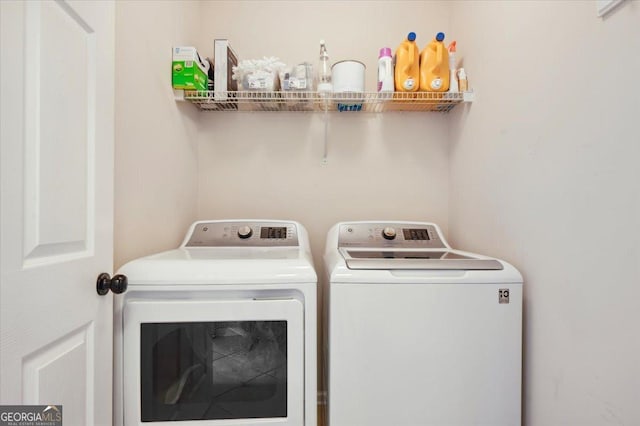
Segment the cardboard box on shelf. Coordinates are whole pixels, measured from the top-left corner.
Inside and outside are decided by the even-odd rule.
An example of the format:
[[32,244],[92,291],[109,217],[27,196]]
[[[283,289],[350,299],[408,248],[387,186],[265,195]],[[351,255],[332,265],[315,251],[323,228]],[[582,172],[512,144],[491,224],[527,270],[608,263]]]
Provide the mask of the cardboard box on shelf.
[[174,89],[178,89],[204,91],[208,90],[208,78],[209,62],[201,58],[194,47],[186,46],[178,46],[172,48],[172,54],[173,58],[172,65],[172,84]]

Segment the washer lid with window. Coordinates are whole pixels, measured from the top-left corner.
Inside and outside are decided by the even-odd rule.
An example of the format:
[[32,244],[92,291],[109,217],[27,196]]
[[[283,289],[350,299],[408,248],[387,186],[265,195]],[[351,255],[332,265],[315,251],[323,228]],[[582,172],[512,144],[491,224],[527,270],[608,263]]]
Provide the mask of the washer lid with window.
[[414,270],[503,270],[502,264],[497,260],[476,257],[468,254],[464,254],[451,250],[426,250],[422,251],[390,250],[350,250],[340,249],[348,269]]
[[489,279],[502,282],[514,282],[523,280],[520,275],[511,265],[503,261],[485,256],[453,249],[447,243],[436,224],[422,222],[345,222],[336,224],[328,234],[325,257],[326,263],[332,282],[419,282],[454,281],[473,283],[485,282]]
[[141,258],[127,263],[118,272],[127,275],[130,285],[177,284],[226,284],[243,283],[248,284],[317,282],[317,277],[313,267],[306,230],[299,223],[291,221],[261,220],[230,220],[226,221],[202,221],[194,223],[190,228],[180,248]]
[[451,249],[444,240],[437,227],[432,224],[410,223],[352,223],[339,226],[338,247],[349,269],[382,269],[386,270],[403,269],[450,270],[503,270],[502,264],[497,260],[460,252]]

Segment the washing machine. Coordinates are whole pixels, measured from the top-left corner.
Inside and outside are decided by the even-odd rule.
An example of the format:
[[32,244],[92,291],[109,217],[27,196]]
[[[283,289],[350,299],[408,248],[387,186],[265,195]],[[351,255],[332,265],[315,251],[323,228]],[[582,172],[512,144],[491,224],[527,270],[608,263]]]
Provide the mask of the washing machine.
[[337,224],[329,231],[326,244],[325,262],[328,279],[328,417],[330,426],[512,426],[521,424],[522,276],[513,266],[501,260],[453,249],[447,243],[439,227],[433,223],[411,222],[344,222]]
[[307,233],[301,224],[291,221],[261,220],[216,220],[194,222],[179,248],[132,261],[121,268],[119,273],[128,277],[128,290],[116,300],[114,333],[115,359],[114,423],[118,425],[243,426],[315,426],[317,393],[316,344],[316,297],[317,277],[313,267]]

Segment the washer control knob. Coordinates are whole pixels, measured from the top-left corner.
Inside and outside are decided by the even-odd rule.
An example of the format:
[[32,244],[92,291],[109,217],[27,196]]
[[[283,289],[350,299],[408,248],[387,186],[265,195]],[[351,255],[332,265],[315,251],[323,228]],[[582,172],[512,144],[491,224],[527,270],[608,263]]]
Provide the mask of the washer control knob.
[[383,237],[388,240],[392,240],[395,239],[396,235],[396,232],[394,228],[390,227],[387,227],[383,229],[382,234]]
[[242,239],[246,239],[252,236],[253,232],[251,228],[248,226],[243,226],[239,228],[237,233],[238,237]]

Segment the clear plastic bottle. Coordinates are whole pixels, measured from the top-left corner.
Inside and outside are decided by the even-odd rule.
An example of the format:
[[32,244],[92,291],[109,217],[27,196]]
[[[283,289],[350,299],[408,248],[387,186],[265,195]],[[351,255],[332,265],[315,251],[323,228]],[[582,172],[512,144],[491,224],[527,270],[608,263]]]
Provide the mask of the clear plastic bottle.
[[320,61],[318,69],[318,84],[317,91],[324,93],[332,91],[331,74],[331,67],[329,61],[329,56],[325,44],[325,40],[320,40]]

